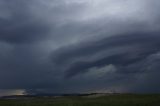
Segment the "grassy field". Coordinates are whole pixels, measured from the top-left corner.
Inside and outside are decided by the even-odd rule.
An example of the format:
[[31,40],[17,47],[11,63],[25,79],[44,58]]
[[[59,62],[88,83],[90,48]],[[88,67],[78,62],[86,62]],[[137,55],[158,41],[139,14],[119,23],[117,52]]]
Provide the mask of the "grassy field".
[[160,95],[142,95],[124,94],[120,94],[118,95],[113,95],[97,97],[67,97],[49,98],[41,98],[17,99],[12,100],[2,99],[0,101],[0,106],[160,106]]

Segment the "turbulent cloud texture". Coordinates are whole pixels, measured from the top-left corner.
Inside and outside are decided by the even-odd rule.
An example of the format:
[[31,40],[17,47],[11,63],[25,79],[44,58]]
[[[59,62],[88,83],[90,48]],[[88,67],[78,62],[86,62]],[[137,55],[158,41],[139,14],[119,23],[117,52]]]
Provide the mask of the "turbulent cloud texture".
[[64,93],[87,92],[108,92],[112,91],[121,92],[156,93],[160,93],[159,77],[160,73],[159,69],[160,59],[160,12],[159,14],[160,2],[157,0],[44,0],[32,0],[28,1],[24,0],[16,0],[12,1],[8,0],[0,0],[0,79],[0,89],[15,89],[15,91],[22,89],[26,92],[31,93]]

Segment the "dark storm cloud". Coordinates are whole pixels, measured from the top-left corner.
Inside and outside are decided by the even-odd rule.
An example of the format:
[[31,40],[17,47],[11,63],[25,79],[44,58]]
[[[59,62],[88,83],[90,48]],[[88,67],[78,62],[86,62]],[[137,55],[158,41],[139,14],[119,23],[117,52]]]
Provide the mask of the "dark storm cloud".
[[[11,43],[23,43],[33,41],[37,39],[41,39],[46,33],[46,36],[49,31],[50,27],[46,25],[48,24],[40,21],[41,20],[36,20],[31,12],[32,11],[30,8],[36,5],[33,5],[31,1],[27,2],[23,0],[20,1],[20,0],[11,1],[1,0],[2,5],[1,8],[2,9],[6,12],[1,14],[1,15],[5,17],[0,17],[0,40],[3,41]],[[9,15],[5,16],[7,14]]]
[[[111,37],[97,41],[93,42],[88,42],[78,46],[80,47],[74,46],[63,48],[61,48],[53,57],[53,62],[57,65],[59,65],[64,66],[68,64],[70,65],[68,69],[67,70],[69,77],[75,74],[77,74],[83,72],[92,67],[101,67],[106,65],[107,64],[111,64],[123,66],[127,66],[143,60],[149,56],[155,53],[159,52],[160,48],[159,47],[159,41],[160,35],[159,37],[159,32],[154,32],[140,33],[136,32],[138,33],[130,33],[113,37]],[[104,52],[103,57],[100,57],[96,59],[90,60],[95,56]],[[119,48],[123,47],[123,51],[119,51]],[[112,50],[113,48],[116,49],[112,52],[106,52]]]
[[159,67],[160,39],[160,21],[159,19],[160,15],[158,11],[159,10],[160,2],[156,0],[133,0],[135,1],[127,0],[78,0],[32,0],[28,1],[24,0],[0,0],[0,78],[0,89],[22,89],[29,93],[50,92],[58,93],[65,92],[79,92],[106,91],[114,89],[120,92],[153,92],[155,89],[157,93],[159,89],[158,83],[160,72],[158,71]]

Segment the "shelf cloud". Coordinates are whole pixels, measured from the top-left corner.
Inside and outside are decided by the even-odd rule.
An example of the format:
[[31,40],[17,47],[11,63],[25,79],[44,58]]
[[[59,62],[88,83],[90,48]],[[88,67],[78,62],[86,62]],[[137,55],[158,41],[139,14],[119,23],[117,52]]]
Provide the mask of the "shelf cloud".
[[160,1],[154,0],[107,0],[32,0],[28,1],[24,0],[16,0],[12,1],[4,0],[0,0],[0,79],[0,92],[4,90],[8,91],[8,89],[16,91],[23,88],[23,92],[34,93],[46,92],[49,93],[63,93],[86,92],[92,92],[99,91],[106,92],[114,90],[117,92],[127,92],[150,93],[159,93],[160,91],[159,80],[160,46],[160,15],[159,11],[160,5]]

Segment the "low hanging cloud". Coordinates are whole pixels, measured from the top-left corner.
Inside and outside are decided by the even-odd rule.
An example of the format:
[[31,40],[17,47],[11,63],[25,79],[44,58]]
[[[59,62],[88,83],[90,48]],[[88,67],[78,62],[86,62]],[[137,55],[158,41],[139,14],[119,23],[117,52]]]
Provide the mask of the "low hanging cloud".
[[160,73],[159,70],[160,36],[160,15],[158,11],[159,10],[160,2],[156,0],[133,0],[135,1],[127,0],[51,0],[32,0],[28,1],[24,0],[16,0],[12,1],[0,0],[0,81],[0,89],[15,89],[17,90],[22,89],[28,93],[39,93],[43,92],[56,93],[89,92],[100,91],[107,92],[111,90],[114,90],[118,92],[149,92],[147,93],[160,92],[158,82]]

